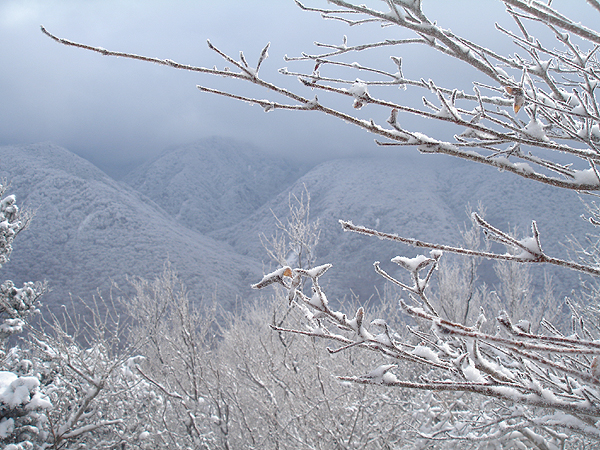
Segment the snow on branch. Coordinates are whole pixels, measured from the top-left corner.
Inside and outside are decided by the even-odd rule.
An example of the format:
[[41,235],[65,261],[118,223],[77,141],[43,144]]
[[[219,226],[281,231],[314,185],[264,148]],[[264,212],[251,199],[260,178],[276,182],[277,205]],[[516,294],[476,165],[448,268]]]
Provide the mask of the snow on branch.
[[[600,34],[578,23],[576,23],[561,14],[556,10],[544,4],[537,0],[532,1],[512,0],[502,0],[508,5],[510,5],[538,19],[544,23],[548,23],[563,29],[576,35],[590,42],[600,44]],[[598,6],[597,2],[594,1],[596,9]]]
[[520,253],[498,253],[476,250],[472,250],[459,247],[421,241],[417,239],[401,237],[396,234],[385,233],[362,226],[355,225],[350,221],[339,220],[344,230],[393,241],[399,242],[419,248],[425,248],[459,254],[472,257],[482,257],[487,259],[513,261],[524,263],[545,263],[567,268],[596,276],[600,275],[600,268],[548,256],[542,252],[537,227],[533,221],[532,228],[534,232],[533,237],[518,240],[492,226],[475,213],[474,215],[477,222],[487,234],[488,238],[502,243],[509,247],[520,249]]
[[[281,268],[265,276],[264,280],[284,278],[281,284],[294,291],[290,305],[299,309],[307,320],[302,329],[270,325],[273,330],[324,339],[340,344],[337,348],[328,348],[330,353],[339,353],[357,347],[380,353],[388,359],[408,362],[429,368],[426,376],[422,374],[419,381],[401,380],[395,373],[398,369],[398,363],[384,364],[363,375],[339,376],[340,381],[360,384],[379,385],[433,392],[467,392],[509,403],[556,411],[545,416],[546,420],[524,421],[528,425],[563,427],[592,438],[600,437],[600,430],[592,423],[600,418],[600,341],[554,335],[534,334],[513,324],[505,311],[496,318],[503,334],[490,334],[479,330],[486,319],[480,320],[472,327],[442,318],[431,306],[425,295],[430,276],[420,277],[419,272],[432,270],[442,255],[439,249],[434,249],[430,258],[423,256],[412,258],[398,257],[393,259],[415,279],[415,286],[396,283],[422,300],[421,305],[411,306],[401,299],[400,306],[405,313],[421,322],[429,323],[429,329],[421,327],[424,331],[410,330],[421,340],[418,345],[410,344],[391,328],[384,319],[376,319],[367,324],[365,309],[361,306],[351,320],[342,312],[331,309],[320,284],[320,279],[332,265],[327,264],[312,270]],[[291,287],[291,279],[298,276],[312,280],[312,296],[305,295],[297,282]],[[463,430],[449,427],[447,438],[458,439],[467,438]],[[515,416],[510,413],[506,415],[499,414],[496,423],[513,420]],[[489,440],[493,437],[480,430],[478,439]],[[494,428],[489,421],[481,429]]]
[[[254,98],[204,86],[198,86],[200,91],[224,96],[260,106],[267,112],[279,109],[320,112],[347,122],[385,139],[377,144],[415,147],[423,153],[439,153],[491,166],[544,184],[580,191],[600,191],[600,182],[595,167],[600,161],[600,109],[594,92],[600,80],[596,52],[600,37],[596,32],[572,21],[544,3],[513,0],[504,2],[521,35],[503,27],[496,27],[528,55],[529,60],[516,54],[504,56],[454,33],[429,19],[422,9],[420,1],[386,1],[381,11],[365,5],[342,0],[331,0],[336,9],[313,7],[296,2],[301,9],[356,25],[374,22],[407,30],[416,36],[390,40],[383,40],[349,45],[345,35],[341,44],[316,43],[317,48],[325,49],[325,53],[284,58],[289,62],[314,61],[312,73],[282,68],[280,74],[297,77],[305,87],[349,98],[348,109],[333,108],[313,95],[307,96],[265,81],[259,75],[259,69],[268,55],[268,43],[260,53],[255,67],[251,67],[242,51],[237,59],[230,56],[208,41],[209,48],[236,70],[199,67],[81,44],[55,36],[42,27],[42,32],[57,42],[110,56],[130,58],[177,68],[246,81],[260,86],[270,93],[288,100]],[[393,70],[343,59],[357,53],[379,48],[397,49],[400,45],[426,45],[475,69],[484,79],[473,79],[474,94],[465,93],[463,89],[424,79],[411,80],[404,77],[401,58],[391,55]],[[413,115],[423,119],[452,123],[460,129],[453,141],[436,139],[421,132],[405,129],[397,121],[380,123],[362,118],[354,111],[366,107]],[[376,97],[367,90],[371,86],[408,89],[422,89],[435,96],[435,100],[423,96],[425,109],[388,100],[395,97],[391,91],[386,99]],[[543,44],[527,31],[527,21],[541,21],[554,33],[563,50]],[[553,154],[568,154],[576,161],[583,161],[589,169],[576,169],[553,158]],[[369,79],[341,76],[347,70],[368,74]],[[584,42],[575,43],[568,33]]]
[[[532,440],[549,448],[564,442],[574,434],[593,441],[600,437],[597,424],[600,419],[600,340],[584,327],[582,318],[578,322],[583,333],[564,336],[544,318],[541,326],[550,333],[532,332],[530,323],[523,320],[514,323],[507,311],[500,311],[496,316],[495,333],[485,330],[486,319],[483,309],[473,326],[440,316],[446,309],[437,304],[443,297],[432,297],[432,276],[445,252],[461,254],[473,258],[487,258],[524,263],[544,262],[599,276],[597,267],[551,258],[543,250],[538,225],[532,221],[530,237],[517,238],[491,225],[480,214],[472,213],[473,225],[483,231],[488,240],[503,244],[508,250],[504,254],[428,243],[354,225],[350,222],[340,221],[345,230],[428,249],[430,253],[410,257],[398,256],[392,259],[409,278],[409,283],[383,270],[378,262],[374,262],[376,272],[408,293],[408,299],[400,299],[398,307],[418,325],[405,327],[414,340],[403,336],[383,317],[367,321],[368,310],[361,305],[353,316],[332,308],[320,281],[332,267],[329,263],[309,270],[284,266],[265,276],[262,280],[274,280],[284,287],[290,308],[299,312],[302,318],[289,326],[271,324],[273,331],[323,339],[332,343],[327,349],[332,355],[362,348],[380,354],[385,360],[383,364],[361,374],[337,376],[341,382],[425,391],[426,408],[433,408],[434,393],[448,392],[473,394],[487,400],[470,400],[477,405],[498,401],[496,410],[479,411],[480,405],[473,409],[445,406],[455,417],[422,422],[415,433],[427,441],[503,442],[510,446],[517,442]],[[307,287],[301,279],[311,281]]]

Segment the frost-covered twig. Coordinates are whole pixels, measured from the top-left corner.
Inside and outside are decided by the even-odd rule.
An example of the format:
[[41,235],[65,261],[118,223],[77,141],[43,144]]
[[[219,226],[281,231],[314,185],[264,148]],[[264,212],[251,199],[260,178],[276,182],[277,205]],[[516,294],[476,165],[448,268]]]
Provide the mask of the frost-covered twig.
[[[498,320],[509,336],[488,334],[479,330],[481,323],[471,327],[442,318],[419,307],[410,306],[401,300],[402,309],[412,317],[431,323],[430,331],[418,333],[421,342],[416,346],[407,345],[396,338],[383,319],[375,319],[369,326],[364,322],[365,312],[361,307],[350,321],[344,313],[331,309],[318,281],[331,266],[326,264],[311,271],[291,269],[281,276],[280,285],[292,290],[290,282],[295,273],[311,279],[313,296],[308,298],[301,290],[294,288],[293,305],[301,309],[307,320],[306,329],[271,326],[275,331],[315,337],[339,343],[343,346],[329,352],[339,353],[358,346],[400,361],[405,361],[435,369],[419,381],[399,380],[393,372],[396,365],[383,365],[366,375],[339,377],[340,381],[429,391],[468,392],[511,403],[553,410],[575,415],[570,425],[563,426],[587,436],[599,436],[600,432],[589,420],[582,422],[580,416],[600,419],[600,379],[586,356],[600,358],[600,343],[595,340],[583,340],[578,338],[532,334],[512,324],[506,313],[499,315]],[[429,277],[421,278],[418,274],[435,260],[423,258],[398,258],[396,262],[409,272],[415,281],[414,287],[397,282],[403,288],[417,295],[428,286]],[[501,424],[514,415],[498,417]],[[481,434],[480,439],[492,439],[492,435]],[[383,333],[376,334],[372,328],[383,328]],[[549,420],[547,426],[556,426],[555,421]],[[266,274],[265,279],[274,278]]]
[[[600,132],[598,128],[599,108],[593,92],[598,82],[597,63],[592,57],[595,51],[584,52],[560,29],[570,31],[594,44],[597,34],[561,15],[555,10],[539,2],[506,1],[508,9],[524,37],[520,37],[505,28],[497,27],[530,55],[531,61],[516,56],[506,57],[455,34],[427,18],[421,7],[421,2],[387,2],[388,12],[342,0],[334,0],[339,9],[332,10],[298,4],[303,10],[319,12],[332,19],[347,15],[367,18],[349,21],[354,24],[374,21],[403,28],[415,33],[419,37],[349,45],[345,36],[342,45],[318,43],[317,47],[328,49],[327,53],[286,58],[289,62],[311,60],[316,64],[311,74],[282,69],[280,73],[296,76],[308,87],[354,98],[353,106],[357,108],[367,105],[413,114],[422,118],[450,122],[469,131],[456,135],[454,142],[448,142],[405,129],[395,122],[392,130],[371,120],[364,120],[355,114],[327,106],[323,101],[304,96],[265,81],[258,76],[258,69],[267,56],[268,44],[260,53],[256,67],[250,67],[242,52],[239,60],[231,57],[209,42],[209,47],[238,70],[197,67],[123,52],[115,52],[59,38],[42,29],[45,34],[60,43],[112,56],[126,57],[183,69],[244,80],[259,85],[268,91],[292,100],[291,104],[270,99],[259,99],[199,85],[200,90],[259,105],[266,111],[281,109],[319,111],[350,123],[389,140],[381,145],[395,144],[413,146],[425,153],[440,153],[492,166],[543,183],[563,188],[585,191],[600,190],[600,183],[590,170],[567,169],[551,157],[536,155],[523,151],[510,153],[507,157],[497,157],[506,151],[501,147],[519,145],[562,153],[597,164],[600,158],[596,142],[600,140]],[[473,67],[491,81],[491,89],[504,95],[485,96],[476,88],[484,84],[474,79],[476,95],[465,94],[461,89],[440,88],[431,81],[404,79],[400,58],[391,57],[398,72],[338,60],[347,55],[372,49],[417,43],[424,44]],[[433,92],[441,104],[439,108],[425,98],[425,104],[435,107],[433,113],[410,106],[376,98],[361,88],[361,98],[356,98],[357,84],[362,85],[394,86],[424,88]],[[567,49],[563,52],[545,47],[526,31],[526,19],[543,20]],[[325,75],[324,72],[338,68],[357,70],[385,80],[378,79],[361,81]],[[569,73],[582,80],[583,94],[564,90],[569,83],[553,78],[553,73]],[[516,116],[523,109],[532,119],[524,127],[503,108],[512,104]],[[576,141],[575,145],[558,143],[559,139]],[[497,111],[485,109],[487,105],[497,105]],[[509,157],[525,160],[525,163],[509,161]],[[540,81],[533,82],[529,74],[537,75]],[[550,56],[550,60],[541,60],[542,53]],[[513,70],[518,74],[508,74],[503,67]],[[451,106],[444,95],[452,95]],[[548,176],[548,170],[559,176]],[[537,116],[542,117],[547,123],[540,122]],[[351,84],[348,89],[340,86]]]
[[[339,220],[344,230],[402,243],[419,248],[425,248],[459,254],[472,257],[482,257],[487,259],[513,261],[524,263],[545,263],[563,267],[596,276],[600,275],[600,269],[596,267],[547,256],[538,249],[535,238],[529,238],[519,241],[513,238],[503,243],[522,250],[519,254],[503,253],[496,253],[477,250],[473,250],[452,246],[427,242],[416,239],[402,237],[396,234],[385,233],[362,226],[355,225],[350,221]],[[488,225],[488,230],[500,231],[480,219]],[[503,232],[503,236],[507,236]]]

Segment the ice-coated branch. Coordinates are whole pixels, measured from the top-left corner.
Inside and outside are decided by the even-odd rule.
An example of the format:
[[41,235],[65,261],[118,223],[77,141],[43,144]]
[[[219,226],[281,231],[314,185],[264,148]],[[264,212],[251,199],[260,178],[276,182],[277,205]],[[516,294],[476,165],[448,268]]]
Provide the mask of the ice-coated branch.
[[[349,224],[350,230],[431,249],[430,257],[423,255],[412,258],[398,256],[391,259],[410,275],[411,282],[405,282],[390,275],[375,262],[375,271],[410,294],[415,306],[400,299],[401,310],[421,325],[407,328],[417,339],[418,344],[402,338],[381,318],[366,322],[366,309],[360,306],[351,320],[343,312],[332,309],[319,280],[332,266],[328,264],[308,270],[283,267],[265,276],[260,286],[267,286],[271,280],[284,287],[291,307],[300,311],[304,319],[292,326],[270,325],[277,332],[322,339],[338,344],[327,348],[330,354],[349,352],[353,349],[365,349],[394,360],[395,364],[385,363],[363,375],[339,376],[340,381],[366,385],[377,385],[430,392],[453,392],[475,394],[498,402],[502,409],[480,416],[474,411],[465,410],[458,412],[449,407],[459,418],[457,428],[422,424],[417,434],[427,440],[462,440],[474,442],[499,441],[511,445],[511,438],[540,443],[565,441],[566,436],[560,429],[596,440],[600,431],[595,424],[600,417],[600,342],[587,332],[584,339],[576,335],[565,337],[545,321],[550,334],[532,333],[529,323],[521,321],[514,326],[507,312],[501,312],[497,318],[498,328],[495,334],[484,331],[482,327],[486,320],[482,312],[476,323],[471,326],[442,317],[426,292],[430,287],[431,276],[444,250],[472,257],[486,257],[522,262],[549,262],[578,270],[584,266],[565,261],[554,261],[543,252],[537,223],[532,223],[531,236],[519,239],[491,225],[478,214],[472,214],[472,220],[489,238],[508,247],[510,252],[503,254],[423,243],[417,240],[400,238]],[[417,380],[397,376],[401,362],[425,369]],[[304,294],[299,278],[311,279],[312,296]],[[587,273],[596,274],[591,266],[587,266]],[[551,410],[554,414],[529,412]]]
[[41,30],[44,34],[57,42],[67,46],[71,46],[99,53],[105,56],[112,56],[138,60],[167,66],[183,70],[213,74],[223,76],[238,77],[245,78],[246,75],[237,73],[233,73],[225,70],[221,71],[218,70],[188,65],[178,63],[169,59],[162,59],[138,55],[132,53],[112,51],[100,47],[96,47],[60,38],[47,31],[45,27],[41,25]]
[[[427,287],[442,255],[442,251],[432,250],[430,259],[422,255],[413,258],[408,258],[397,256],[391,260],[396,263],[408,271],[413,281],[413,285],[409,286],[399,281],[380,268],[380,264],[378,260],[373,264],[375,271],[389,281],[420,298],[423,303],[431,313],[437,316],[439,315],[425,293]],[[429,266],[425,278],[421,278],[419,272]]]
[[[600,44],[600,34],[580,24],[577,24],[555,10],[537,0],[532,1],[512,0],[502,0],[506,4],[525,12],[545,23],[549,23],[574,34],[588,41]],[[593,2],[594,7],[597,7],[597,2]]]
[[123,419],[117,419],[113,420],[107,420],[92,424],[89,424],[76,429],[64,434],[63,437],[65,439],[73,439],[87,433],[90,433],[100,428],[123,423]]
[[396,234],[385,233],[362,226],[355,225],[350,221],[339,220],[344,230],[402,243],[419,248],[425,248],[453,253],[473,257],[482,257],[487,259],[511,261],[526,263],[545,263],[563,267],[584,273],[596,276],[600,275],[600,269],[592,266],[578,263],[548,256],[541,252],[541,248],[537,248],[538,237],[529,238],[519,241],[496,229],[479,217],[480,225],[486,224],[484,228],[494,234],[498,232],[497,236],[501,239],[505,237],[508,239],[500,241],[509,246],[520,248],[522,252],[518,254],[503,253],[503,254],[477,250],[473,250],[441,244],[427,242],[416,239],[402,237]]
[[171,392],[159,382],[155,380],[150,376],[145,373],[139,365],[136,366],[136,371],[147,381],[158,388],[162,392],[168,397],[179,400],[184,400],[183,396],[176,392]]
[[[514,404],[557,411],[554,415],[543,416],[547,421],[538,418],[522,423],[529,426],[563,427],[586,436],[597,437],[600,432],[592,423],[600,417],[600,381],[594,367],[600,356],[600,343],[596,340],[585,340],[575,337],[535,334],[512,324],[506,312],[500,315],[498,321],[508,335],[490,334],[480,331],[481,321],[471,327],[442,318],[438,315],[400,302],[403,311],[413,317],[431,324],[430,331],[413,331],[421,342],[416,346],[402,342],[382,318],[374,320],[368,326],[365,322],[365,310],[360,307],[351,321],[345,314],[331,309],[318,280],[332,266],[326,265],[310,270],[283,268],[265,276],[264,279],[287,278],[281,284],[291,289],[289,280],[297,273],[312,280],[313,298],[304,295],[297,287],[291,305],[301,309],[308,320],[306,329],[271,326],[275,331],[325,339],[342,345],[336,349],[328,348],[330,353],[340,353],[356,347],[367,349],[393,359],[436,369],[419,381],[401,380],[394,374],[397,364],[383,364],[365,375],[337,377],[342,381],[360,384],[379,385],[433,392],[463,392],[476,394]],[[416,286],[411,287],[396,280],[397,284],[418,296],[429,278],[421,279],[418,274],[439,259],[442,253],[433,253],[434,258],[395,258],[396,262],[410,273],[416,281]],[[493,433],[470,434],[475,441],[491,440],[511,433],[501,426],[504,431],[497,436]],[[497,425],[517,418],[514,413],[498,414]],[[447,433],[445,438],[468,439],[463,433]],[[494,422],[482,422],[481,429],[493,429]],[[558,414],[575,415],[561,421],[556,420]],[[384,332],[377,334],[372,328],[381,328]],[[533,437],[536,433],[531,429],[528,437]],[[588,357],[594,357],[591,367]],[[513,422],[511,426],[523,430]],[[538,234],[534,226],[534,239]],[[554,434],[551,428],[546,433]]]
[[[549,408],[574,414],[581,414],[594,417],[600,417],[600,407],[591,406],[585,399],[577,403],[555,402],[548,398],[544,398],[544,395],[550,396],[550,392],[537,392],[533,389],[528,389],[518,385],[481,383],[460,383],[452,381],[426,382],[422,383],[402,381],[390,378],[386,379],[383,377],[378,379],[368,376],[343,376],[337,377],[343,381],[348,381],[359,384],[379,385],[429,391],[439,391],[470,392],[511,402],[515,402],[542,408]],[[596,435],[600,434],[598,430],[594,430]]]
[[[309,98],[260,79],[257,72],[268,53],[268,43],[260,54],[255,68],[250,66],[242,52],[235,60],[208,41],[208,47],[239,71],[211,69],[177,63],[173,61],[108,50],[58,38],[42,27],[44,33],[57,42],[107,55],[131,58],[178,68],[248,81],[291,100],[291,104],[270,99],[259,99],[198,85],[199,90],[262,106],[266,112],[277,109],[321,112],[347,122],[388,140],[377,144],[386,145],[415,146],[423,153],[439,153],[488,165],[539,182],[563,188],[584,191],[600,190],[600,180],[595,175],[595,166],[600,160],[597,142],[600,138],[598,106],[593,91],[599,80],[594,66],[593,51],[583,54],[570,38],[549,22],[557,37],[568,49],[565,53],[544,47],[527,32],[525,19],[541,20],[531,11],[536,10],[543,17],[552,17],[560,23],[586,31],[542,3],[508,2],[507,7],[525,38],[520,37],[501,27],[497,28],[530,54],[531,62],[517,56],[505,57],[440,27],[425,16],[418,1],[395,1],[386,3],[388,11],[383,11],[341,0],[335,0],[336,10],[309,7],[297,2],[301,9],[318,12],[332,18],[346,15],[365,16],[386,25],[394,25],[415,32],[419,38],[388,40],[349,46],[345,36],[341,45],[317,43],[318,47],[330,49],[326,54],[285,58],[289,61],[313,60],[316,64],[311,74],[281,69],[281,74],[297,76],[308,87],[352,98],[354,109],[368,105],[415,115],[424,119],[449,122],[467,130],[455,136],[455,143],[434,139],[425,134],[404,129],[395,120],[391,129],[343,110],[329,107],[315,97]],[[492,81],[492,85],[484,87],[501,94],[494,96],[481,95],[482,82],[475,81],[475,95],[465,94],[462,90],[439,87],[430,80],[408,80],[403,77],[400,58],[391,57],[398,72],[337,60],[342,56],[375,48],[422,43],[474,67]],[[424,97],[425,103],[433,112],[374,97],[363,86],[386,86],[415,87],[429,90],[438,97],[439,107]],[[529,147],[569,154],[592,164],[589,170],[576,170],[530,152],[505,150],[503,145]],[[361,81],[325,75],[324,71],[338,67],[356,70],[387,79]],[[582,79],[584,90],[570,93],[562,87],[569,86],[569,82],[554,79],[550,72],[572,74]],[[530,117],[529,123],[517,119],[501,108],[512,105],[516,116],[523,109]],[[521,80],[517,81],[500,66],[520,71]],[[584,144],[588,148],[557,142],[565,139]],[[547,53],[553,60],[543,61],[539,53]],[[536,75],[542,81],[534,83],[528,74]],[[554,172],[559,176],[549,176],[546,171]],[[526,162],[514,162],[508,158],[522,160]],[[351,86],[343,89],[339,84]]]
[[599,12],[600,12],[600,2],[599,2],[596,0],[587,0],[587,2]]
[[[283,332],[287,332],[316,337],[321,337],[341,343],[343,348],[335,350],[330,349],[330,353],[337,353],[354,346],[359,345],[376,352],[380,352],[392,358],[403,359],[453,371],[453,365],[442,364],[438,361],[428,359],[420,355],[409,352],[401,342],[390,338],[389,332],[384,325],[376,323],[375,326],[383,325],[385,332],[375,335],[367,330],[368,326],[365,322],[365,312],[362,307],[357,310],[353,318],[349,319],[344,313],[330,309],[328,301],[319,283],[319,278],[331,267],[330,263],[309,270],[282,268],[264,276],[263,281],[253,286],[259,289],[273,283],[264,281],[279,279],[283,277],[290,279],[298,274],[312,281],[312,297],[305,295],[300,288],[283,279],[279,284],[284,285],[291,294],[289,296],[291,304],[302,309],[310,324],[309,330],[297,330],[271,325],[272,330]],[[340,332],[331,332],[323,322],[324,320],[335,326]],[[354,340],[340,333],[348,332],[354,335]]]
[[[536,335],[519,331],[510,324],[510,331],[512,335],[521,339],[509,338],[483,333],[473,328],[426,313],[421,309],[410,306],[401,300],[400,305],[407,314],[429,321],[445,333],[458,335],[462,337],[474,339],[484,342],[500,344],[515,349],[534,351],[542,351],[562,354],[587,355],[600,354],[600,343],[595,341],[542,335]],[[497,319],[501,325],[506,325],[507,315],[502,313]],[[600,380],[596,379],[593,383],[598,384]]]

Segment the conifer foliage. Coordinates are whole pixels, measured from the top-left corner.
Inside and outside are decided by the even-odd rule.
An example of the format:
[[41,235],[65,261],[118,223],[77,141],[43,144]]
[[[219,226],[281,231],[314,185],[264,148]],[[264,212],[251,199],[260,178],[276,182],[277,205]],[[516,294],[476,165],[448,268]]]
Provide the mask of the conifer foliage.
[[[37,312],[38,300],[43,291],[43,285],[29,282],[18,288],[13,282],[7,280],[0,287],[0,443],[11,444],[7,448],[14,450],[27,448],[32,438],[36,438],[43,430],[45,419],[44,413],[51,405],[47,397],[40,388],[40,380],[32,374],[32,361],[24,354],[19,346],[15,346],[13,337],[22,333],[29,319]],[[6,195],[6,188],[2,185],[0,191],[0,266],[9,261],[13,242],[18,233],[26,227],[29,219],[28,214],[22,214],[17,205],[15,195]]]

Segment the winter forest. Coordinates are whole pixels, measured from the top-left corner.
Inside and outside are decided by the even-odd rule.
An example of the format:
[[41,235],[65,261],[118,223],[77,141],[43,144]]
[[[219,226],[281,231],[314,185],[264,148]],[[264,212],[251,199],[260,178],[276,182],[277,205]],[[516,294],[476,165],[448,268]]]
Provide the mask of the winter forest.
[[[155,248],[152,258],[164,265],[156,278],[129,275],[126,290],[101,289],[93,297],[54,300],[59,293],[42,280],[0,284],[0,440],[5,450],[58,449],[600,449],[600,206],[600,106],[596,90],[600,82],[600,33],[565,15],[558,0],[497,0],[510,20],[488,30],[510,45],[509,53],[453,33],[440,19],[431,20],[426,0],[369,0],[366,5],[343,0],[296,2],[296,13],[321,16],[323,26],[342,23],[348,31],[335,42],[317,42],[303,53],[287,56],[277,74],[265,70],[270,42],[257,54],[229,53],[210,40],[206,45],[222,62],[212,68],[100,47],[41,26],[44,39],[77,53],[153,64],[196,74],[200,84],[189,93],[255,105],[254,114],[292,114],[298,127],[307,115],[328,116],[373,136],[373,151],[419,154],[418,166],[408,162],[401,194],[389,174],[401,166],[382,162],[365,172],[372,188],[366,195],[357,179],[335,184],[337,177],[329,177],[327,193],[338,189],[392,210],[394,221],[359,214],[350,202],[341,217],[314,216],[321,199],[309,175],[270,160],[231,152],[205,156],[215,173],[239,163],[242,180],[250,184],[249,167],[270,175],[254,183],[255,191],[236,197],[236,180],[220,179],[221,202],[204,215],[192,213],[194,201],[213,185],[181,194],[147,180],[137,171],[128,179],[123,200],[100,203],[105,215],[88,216],[76,229],[79,234],[92,219],[100,229],[118,228],[133,249],[144,249],[144,236],[157,242],[175,234],[179,244]],[[458,231],[444,224],[443,211],[423,187],[432,183],[428,157],[455,175],[440,190],[459,204],[465,196],[455,178],[496,192],[516,182],[524,202],[502,203],[502,213],[488,215],[485,204],[460,204],[467,214]],[[0,191],[0,265],[9,271],[12,251],[41,218],[12,193],[10,172]],[[304,180],[267,210],[272,229],[261,228],[262,221],[244,222],[227,205],[250,211],[267,202],[258,192],[280,189],[289,178]],[[177,259],[213,296],[200,298],[175,267],[176,249],[191,251],[202,246],[214,260]],[[528,204],[540,203],[551,200],[552,210],[538,211],[556,224],[545,228],[541,217],[522,230],[509,221]],[[153,203],[139,214],[165,213],[169,219],[144,228],[124,212],[138,195]],[[422,57],[438,57],[437,70],[417,76],[402,56],[405,47],[423,47]],[[173,150],[170,161],[150,168],[161,173],[184,173],[189,155]],[[600,18],[599,0],[572,0],[582,3],[588,16]],[[62,193],[78,186],[73,180],[56,182]],[[54,211],[78,221],[76,207]],[[82,165],[79,170],[99,186],[100,178]],[[458,87],[449,67],[458,68],[464,83]],[[53,147],[51,154],[65,167],[64,152]],[[368,42],[353,37],[354,31],[367,29]],[[378,251],[380,260],[368,260],[364,248]],[[321,179],[334,174],[332,164],[321,169]],[[56,247],[69,232],[56,230]],[[123,248],[123,265],[136,266]],[[102,268],[118,262],[98,256]],[[28,171],[20,168],[14,175],[20,181]],[[336,162],[336,171],[345,172],[344,162]],[[0,147],[6,156],[19,150]]]

